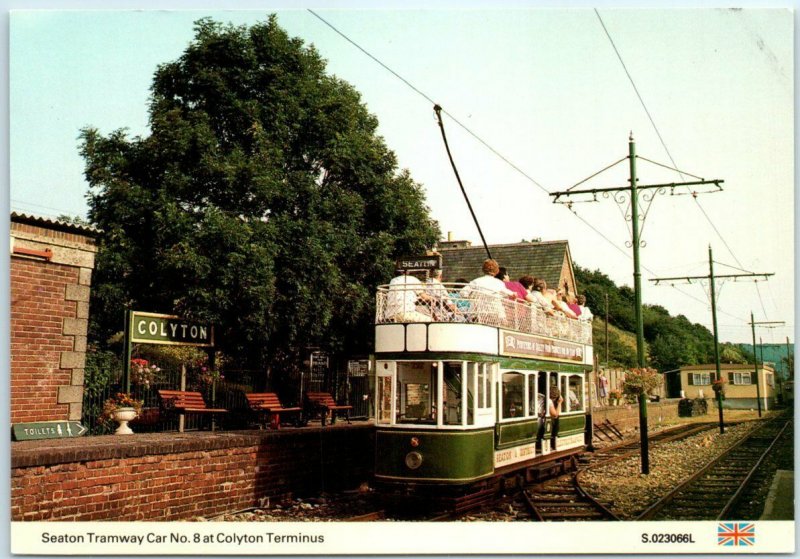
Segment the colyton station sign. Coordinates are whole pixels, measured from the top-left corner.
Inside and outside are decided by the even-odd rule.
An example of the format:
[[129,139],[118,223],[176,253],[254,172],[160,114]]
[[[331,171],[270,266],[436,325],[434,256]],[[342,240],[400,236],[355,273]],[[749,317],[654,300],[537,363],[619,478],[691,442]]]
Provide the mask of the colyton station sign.
[[213,325],[195,323],[184,320],[177,316],[161,314],[131,311],[130,341],[136,343],[182,345],[189,345],[205,347],[213,347],[214,343]]

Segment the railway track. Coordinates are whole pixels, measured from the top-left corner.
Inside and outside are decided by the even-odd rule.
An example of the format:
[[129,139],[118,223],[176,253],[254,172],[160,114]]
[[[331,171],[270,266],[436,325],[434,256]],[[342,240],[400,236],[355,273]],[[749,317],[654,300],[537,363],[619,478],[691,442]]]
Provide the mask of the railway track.
[[[573,521],[620,520],[610,509],[609,505],[598,500],[582,488],[580,481],[581,473],[589,469],[627,458],[639,453],[639,439],[602,448],[592,453],[584,453],[578,460],[578,471],[557,477],[547,481],[523,488],[521,494],[523,502],[533,520],[540,521]],[[715,429],[715,424],[694,424],[680,426],[658,432],[650,436],[650,442],[654,445],[690,437],[704,431]]]
[[679,485],[639,515],[636,520],[724,520],[751,480],[758,468],[790,424],[791,419],[783,415],[766,423],[749,434],[723,454],[702,467],[696,474]]

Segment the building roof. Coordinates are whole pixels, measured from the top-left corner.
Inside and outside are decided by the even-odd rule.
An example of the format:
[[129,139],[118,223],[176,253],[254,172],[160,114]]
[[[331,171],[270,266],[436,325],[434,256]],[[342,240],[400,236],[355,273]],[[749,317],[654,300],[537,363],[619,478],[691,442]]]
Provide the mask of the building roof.
[[[526,274],[544,279],[551,288],[559,284],[566,257],[569,268],[570,284],[574,284],[568,240],[541,242],[525,242],[509,244],[488,245],[492,256],[500,265],[508,268],[512,281]],[[471,280],[482,275],[482,265],[487,256],[483,245],[463,246],[456,248],[437,248],[443,259],[443,281],[452,282],[460,278]],[[448,242],[441,243],[446,246]]]
[[102,231],[91,225],[84,225],[72,223],[52,218],[48,218],[34,215],[16,212],[11,212],[11,222],[21,223],[39,226],[61,231],[80,234],[90,237],[97,237]]
[[[736,370],[753,371],[755,365],[751,364],[740,364],[720,363],[720,370]],[[706,370],[715,371],[717,366],[713,363],[712,363],[708,364],[694,365],[681,367],[680,371],[708,371]],[[758,368],[772,371],[773,367],[767,363],[762,363]]]

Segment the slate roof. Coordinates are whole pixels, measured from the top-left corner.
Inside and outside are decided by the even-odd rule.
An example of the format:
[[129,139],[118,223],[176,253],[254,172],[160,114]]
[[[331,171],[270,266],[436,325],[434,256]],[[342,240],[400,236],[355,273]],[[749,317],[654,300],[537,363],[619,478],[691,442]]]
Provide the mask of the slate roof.
[[[570,286],[574,286],[574,276],[568,242],[567,240],[542,242],[529,242],[495,245],[488,245],[492,256],[501,265],[508,269],[512,280],[517,280],[520,276],[528,274],[545,279],[549,287],[554,287],[559,284],[563,285],[564,279],[568,281]],[[474,245],[469,247],[455,248],[439,248],[438,252],[442,255],[443,282],[453,282],[460,278],[470,281],[482,275],[482,265],[487,256],[483,245]],[[565,258],[569,261],[569,277],[562,278],[561,274]]]

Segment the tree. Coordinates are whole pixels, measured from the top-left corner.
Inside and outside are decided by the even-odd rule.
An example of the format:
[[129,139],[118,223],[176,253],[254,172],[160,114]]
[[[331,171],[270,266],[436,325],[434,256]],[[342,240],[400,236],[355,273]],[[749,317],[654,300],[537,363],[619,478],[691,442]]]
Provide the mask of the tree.
[[101,229],[92,306],[92,336],[101,341],[122,328],[123,308],[178,314],[216,324],[216,345],[246,367],[285,370],[299,366],[309,345],[333,351],[369,351],[374,313],[374,287],[390,279],[396,256],[418,253],[439,239],[438,225],[430,219],[421,188],[406,171],[398,171],[396,158],[376,133],[378,120],[366,110],[353,86],[325,73],[325,62],[312,47],[287,35],[274,16],[252,27],[224,25],[206,18],[195,23],[195,37],[179,59],[159,66],[154,76],[149,114],[151,136],[128,138],[123,128],[104,136],[90,126],[82,131],[82,154],[86,162],[91,221]]

